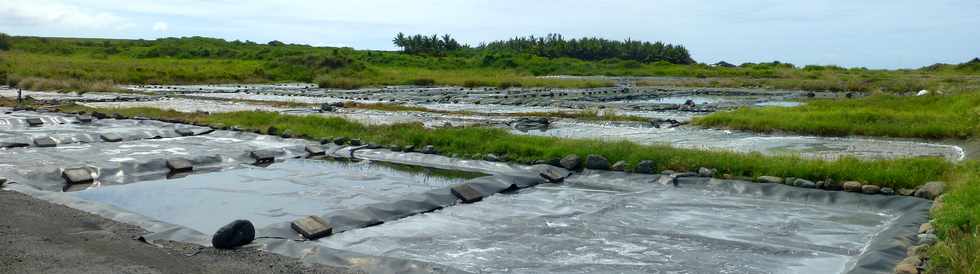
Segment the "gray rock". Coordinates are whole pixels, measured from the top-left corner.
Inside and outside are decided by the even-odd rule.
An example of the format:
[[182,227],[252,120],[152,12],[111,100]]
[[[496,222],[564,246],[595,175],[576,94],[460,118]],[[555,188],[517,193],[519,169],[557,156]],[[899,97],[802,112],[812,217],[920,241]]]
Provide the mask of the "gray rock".
[[580,168],[581,166],[581,159],[578,155],[570,154],[561,159],[560,162],[561,167],[562,167],[569,170],[576,170]]
[[877,194],[879,193],[881,189],[879,186],[875,185],[869,185],[871,184],[867,185],[863,185],[861,188],[861,192],[867,194]]
[[859,182],[853,181],[843,182],[843,190],[847,192],[861,192],[862,190],[862,184]]
[[616,171],[625,171],[627,167],[627,162],[623,161],[617,161],[617,162],[613,164],[610,168],[611,170]]
[[586,168],[590,169],[599,170],[608,170],[610,167],[610,163],[608,159],[600,155],[589,154],[586,159]]
[[812,189],[817,188],[817,184],[811,181],[806,180],[798,179],[798,183],[797,186],[799,187],[806,188],[810,188]]
[[647,174],[653,174],[656,172],[655,169],[654,162],[650,160],[642,160],[644,161],[640,161],[634,169],[634,172],[638,173]]
[[427,154],[436,154],[438,153],[434,146],[430,145],[426,145],[422,150],[422,153]]
[[464,203],[471,203],[476,202],[482,200],[483,196],[482,194],[471,186],[467,184],[462,184],[460,185],[456,185],[451,188],[451,193],[459,199]]
[[53,147],[57,146],[57,143],[53,138],[49,137],[38,137],[40,138],[35,138],[33,141],[34,145],[38,147]]
[[938,242],[938,238],[935,234],[925,233],[921,233],[923,234],[918,234],[916,238],[917,238],[916,245],[930,245],[934,244]]
[[335,111],[335,107],[333,106],[329,103],[324,103],[320,105],[320,112],[331,112]]
[[915,192],[917,190],[913,189],[911,189],[901,188],[897,190],[897,194],[904,196],[912,196]]
[[796,186],[801,186],[804,184],[813,184],[815,187],[815,183],[814,183],[811,181],[799,178],[798,178],[794,180],[791,185]]
[[[189,128],[180,128],[175,130],[176,133],[182,136],[193,136],[195,135],[194,131]],[[270,127],[270,132],[273,128],[274,127]],[[271,135],[275,135],[276,134],[268,133]]]
[[713,177],[716,172],[716,170],[715,169],[711,169],[704,167],[700,167],[698,170],[698,175],[702,177]]
[[62,176],[68,184],[79,184],[90,183],[94,182],[94,178],[91,173],[87,168],[70,168],[63,171]]
[[797,178],[793,177],[787,177],[785,178],[783,183],[789,185],[793,185],[795,182]]
[[761,176],[756,179],[761,183],[768,183],[779,184],[784,182],[784,179],[780,177],[772,176]]
[[236,220],[222,227],[216,232],[212,238],[212,246],[219,249],[231,249],[251,243],[255,237],[255,230],[253,224],[247,220]]
[[483,157],[485,161],[496,162],[497,162],[501,161],[500,157],[497,156],[497,155],[490,153],[491,154],[487,154]]
[[184,172],[188,172],[193,170],[193,163],[186,159],[170,159],[166,161],[166,165],[171,172],[175,173]]
[[896,193],[897,192],[893,189],[888,187],[883,187],[885,188],[881,188],[880,193],[884,195],[895,195]]
[[389,144],[388,149],[392,151],[398,152],[402,151],[402,147],[398,145],[390,145]]
[[93,121],[93,117],[88,115],[81,115],[76,117],[76,120],[81,123],[89,123]]
[[402,148],[402,150],[405,152],[414,152],[416,148],[415,145],[407,145]]
[[120,142],[124,139],[119,135],[115,133],[106,133],[101,135],[100,134],[100,139],[101,139],[106,142]]
[[915,191],[914,196],[927,199],[934,199],[943,193],[946,185],[942,182],[935,181],[933,182],[929,182],[924,185]]
[[296,220],[291,223],[291,228],[307,239],[314,240],[331,235],[333,228],[329,222],[317,216],[309,216]]
[[308,154],[310,156],[320,156],[325,155],[325,152],[323,148],[319,145],[306,145],[305,150]]

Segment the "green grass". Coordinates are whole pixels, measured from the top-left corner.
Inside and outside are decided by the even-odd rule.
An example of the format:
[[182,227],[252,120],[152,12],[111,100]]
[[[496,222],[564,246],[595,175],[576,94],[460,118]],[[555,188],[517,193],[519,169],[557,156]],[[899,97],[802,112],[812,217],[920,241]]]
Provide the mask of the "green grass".
[[[680,171],[695,170],[699,167],[717,168],[721,173],[752,177],[766,175],[815,179],[854,180],[898,188],[911,188],[927,181],[942,179],[954,166],[940,158],[917,158],[890,160],[861,160],[846,158],[835,161],[818,160],[787,156],[766,156],[756,153],[748,154],[675,148],[661,145],[649,146],[625,141],[611,142],[592,140],[581,140],[511,134],[502,129],[473,127],[428,129],[419,124],[402,124],[377,126],[365,125],[343,119],[314,116],[296,116],[265,112],[241,112],[206,115],[162,110],[151,108],[129,108],[125,109],[104,109],[103,112],[145,117],[178,119],[216,125],[238,126],[242,128],[264,130],[271,126],[290,132],[294,135],[317,139],[344,136],[381,144],[412,145],[435,145],[441,152],[466,156],[491,153],[505,156],[515,161],[528,163],[534,160],[555,158],[571,154],[585,155],[598,154],[606,156],[612,161],[624,160],[633,165],[642,160],[653,160],[659,170],[670,169]],[[94,110],[78,106],[65,106],[66,111],[90,111]]]
[[939,210],[932,212],[934,226],[942,242],[929,249],[930,258],[929,273],[978,273],[980,269],[980,226],[980,163],[974,162],[962,164],[958,173],[960,177],[949,186],[951,188],[943,198],[942,206]]
[[840,99],[825,99],[808,101],[802,106],[789,108],[785,107],[743,108],[732,111],[715,113],[693,120],[694,125],[710,127],[719,127],[760,132],[790,132],[804,134],[827,136],[845,136],[852,135],[927,138],[937,139],[948,138],[964,139],[976,136],[980,129],[980,93],[961,93],[957,95],[939,96],[905,97],[882,95],[850,100]]

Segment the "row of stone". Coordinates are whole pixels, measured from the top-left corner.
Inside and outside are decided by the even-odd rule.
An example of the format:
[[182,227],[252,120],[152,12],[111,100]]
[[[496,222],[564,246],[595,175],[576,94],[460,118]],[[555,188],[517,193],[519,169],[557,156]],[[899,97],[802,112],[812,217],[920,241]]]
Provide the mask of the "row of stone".
[[[914,240],[906,251],[906,257],[895,266],[894,273],[899,274],[915,274],[924,273],[928,267],[928,257],[927,250],[939,241],[932,223],[925,223],[920,226],[917,234]],[[929,212],[933,213],[940,209],[943,205],[943,201],[944,195],[940,195],[934,199],[933,205]]]

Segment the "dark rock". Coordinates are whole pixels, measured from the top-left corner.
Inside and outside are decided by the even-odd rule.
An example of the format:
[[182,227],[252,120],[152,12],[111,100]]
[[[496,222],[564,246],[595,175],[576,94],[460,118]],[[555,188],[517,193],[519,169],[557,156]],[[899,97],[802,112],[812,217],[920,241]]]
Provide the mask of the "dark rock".
[[250,153],[250,157],[251,157],[257,161],[255,163],[259,164],[264,163],[270,163],[274,161],[275,159],[275,153],[271,151],[261,150],[257,150],[255,151],[251,151]]
[[358,139],[351,139],[349,142],[350,145],[355,146],[361,146],[363,144],[362,140]]
[[460,185],[456,185],[451,188],[451,193],[459,199],[464,203],[471,203],[476,202],[482,200],[483,196],[482,194],[471,186],[467,184],[462,184]]
[[823,189],[837,191],[843,190],[843,182],[836,181],[831,179],[827,179],[823,188]]
[[536,130],[546,130],[550,125],[550,121],[545,117],[532,117],[528,118],[518,118],[507,123],[515,129],[523,131]]
[[349,138],[345,137],[337,137],[333,139],[333,143],[337,145],[344,145],[348,143],[349,142]]
[[402,150],[406,152],[414,152],[416,147],[414,146],[416,145],[407,145],[403,147]]
[[104,119],[108,118],[108,115],[105,114],[100,112],[94,112],[93,111],[92,116],[98,119]]
[[186,159],[170,159],[166,161],[166,165],[170,170],[171,172],[175,173],[184,172],[188,172],[193,170],[193,163]]
[[271,135],[279,135],[280,133],[280,131],[277,127],[273,126],[269,126],[266,131],[266,134]]
[[[176,133],[182,136],[194,136],[195,134],[193,130],[189,128],[179,128],[175,130]],[[270,127],[270,131],[272,128],[273,127]]]
[[212,246],[219,249],[230,249],[242,246],[251,243],[255,237],[255,230],[253,224],[247,220],[236,220],[220,228],[212,237]]
[[896,193],[897,192],[893,189],[888,187],[883,187],[885,188],[881,188],[880,193],[884,195],[895,195]]
[[596,155],[592,154],[587,156],[586,161],[586,168],[590,169],[599,170],[608,170],[610,167],[610,163],[608,159],[600,155]]
[[931,200],[934,199],[943,193],[945,188],[945,183],[936,181],[934,182],[929,182],[924,185],[914,192],[914,196]]
[[436,154],[438,153],[436,149],[432,145],[428,145],[423,148],[422,153],[427,154]]
[[329,144],[333,142],[332,139],[322,139],[320,142],[320,144]]
[[367,143],[365,148],[370,149],[378,149],[382,147],[382,146],[377,144],[371,143],[368,144]]
[[57,141],[50,137],[41,137],[33,139],[33,141],[34,145],[38,147],[53,147],[57,146]]
[[580,168],[581,164],[581,160],[579,156],[578,155],[570,154],[561,159],[560,162],[561,167],[562,167],[569,170],[576,170]]
[[334,106],[328,103],[324,103],[320,105],[319,111],[322,112],[332,112],[336,110]]
[[642,160],[644,161],[640,161],[634,169],[634,172],[638,173],[647,174],[653,174],[656,172],[654,162],[650,160]]
[[81,123],[89,123],[93,121],[93,117],[88,115],[81,115],[76,117],[76,120]]
[[331,224],[325,220],[317,216],[308,216],[292,222],[291,227],[293,230],[299,233],[305,238],[310,240],[314,240],[331,235],[333,228]]
[[40,126],[44,124],[43,120],[40,118],[27,118],[25,120],[28,125],[32,127]]
[[388,149],[392,151],[398,152],[402,151],[402,147],[398,145],[390,145],[389,144]]
[[120,135],[113,133],[107,133],[100,135],[100,139],[101,139],[106,142],[119,142],[123,140],[123,139]]
[[616,161],[610,168],[611,170],[616,171],[625,171],[627,167],[627,162],[625,161]]
[[71,168],[63,170],[62,176],[68,184],[79,184],[90,183],[94,182],[91,172],[86,168]]
[[540,173],[540,176],[550,183],[554,183],[556,184],[561,183],[564,181],[565,177],[560,174],[556,170],[552,169],[548,169],[547,171],[543,172]]

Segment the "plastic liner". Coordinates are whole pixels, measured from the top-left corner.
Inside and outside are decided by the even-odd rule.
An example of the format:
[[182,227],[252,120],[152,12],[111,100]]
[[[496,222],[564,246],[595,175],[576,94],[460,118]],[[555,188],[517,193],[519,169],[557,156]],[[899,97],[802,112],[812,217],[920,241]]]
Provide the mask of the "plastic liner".
[[642,273],[665,271],[704,273],[728,272],[735,273],[888,273],[903,256],[905,247],[918,224],[925,221],[929,201],[910,197],[878,196],[795,188],[789,186],[679,177],[677,186],[657,184],[660,176],[588,171],[569,178],[565,185],[548,185],[522,190],[514,195],[497,195],[471,205],[461,205],[372,227],[355,230],[321,239],[316,242],[327,247],[378,255],[393,256],[445,264],[473,272],[564,273]]
[[264,167],[258,167],[249,165],[221,172],[201,174],[173,179],[145,181],[138,183],[73,192],[72,195],[127,209],[163,221],[183,225],[202,232],[213,232],[233,219],[248,219],[257,227],[284,222],[290,222],[300,217],[348,209],[360,208],[366,205],[400,199],[404,196],[461,183],[467,179],[486,174],[464,174],[454,176],[436,171],[401,170],[396,166],[383,165],[367,161],[356,162],[325,160],[291,159]]

